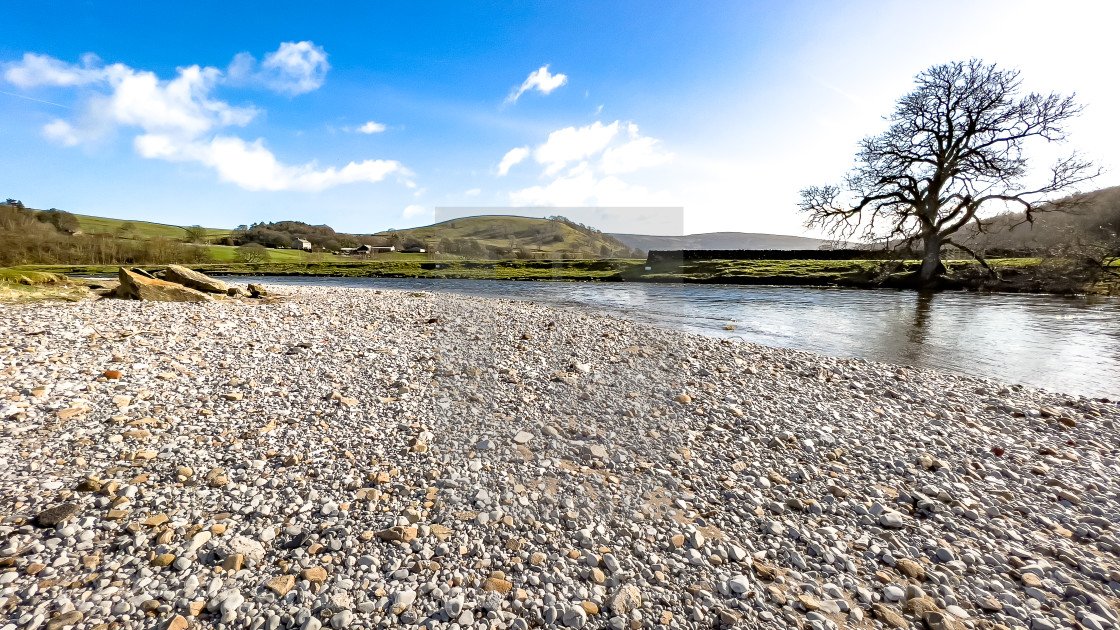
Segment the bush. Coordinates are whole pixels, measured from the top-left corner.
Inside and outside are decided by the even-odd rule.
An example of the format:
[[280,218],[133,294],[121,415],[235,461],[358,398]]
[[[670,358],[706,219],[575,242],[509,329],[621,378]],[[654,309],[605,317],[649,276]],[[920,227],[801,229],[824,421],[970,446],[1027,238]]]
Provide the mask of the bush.
[[257,242],[251,242],[237,247],[236,252],[239,261],[246,263],[253,263],[264,262],[269,259],[269,253],[266,247]]

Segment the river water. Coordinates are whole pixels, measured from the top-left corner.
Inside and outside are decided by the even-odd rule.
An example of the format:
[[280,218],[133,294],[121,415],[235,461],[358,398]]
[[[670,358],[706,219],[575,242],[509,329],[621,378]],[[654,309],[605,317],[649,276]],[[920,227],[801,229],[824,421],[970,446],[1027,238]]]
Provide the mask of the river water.
[[1120,298],[1006,294],[920,293],[911,291],[769,286],[624,283],[524,282],[490,280],[445,280],[309,277],[237,277],[238,282],[434,291],[522,300],[565,307],[577,307],[623,315],[628,319],[715,337],[731,338],[772,346],[942,370],[1039,387],[1053,391],[1097,397],[1120,398]]

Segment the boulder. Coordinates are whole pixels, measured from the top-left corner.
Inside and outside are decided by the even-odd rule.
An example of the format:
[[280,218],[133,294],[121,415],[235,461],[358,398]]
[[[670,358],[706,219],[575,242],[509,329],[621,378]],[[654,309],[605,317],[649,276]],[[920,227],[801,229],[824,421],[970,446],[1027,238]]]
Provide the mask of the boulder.
[[180,284],[190,288],[205,292],[213,293],[226,294],[229,288],[227,283],[178,265],[169,265],[166,270],[164,276],[166,280]]
[[263,296],[267,296],[268,292],[259,284],[248,284],[247,287],[249,292],[253,298],[259,298]]
[[120,298],[156,301],[192,302],[206,302],[214,300],[209,294],[186,287],[176,283],[146,277],[131,270],[121,267],[118,273],[120,284],[115,295]]

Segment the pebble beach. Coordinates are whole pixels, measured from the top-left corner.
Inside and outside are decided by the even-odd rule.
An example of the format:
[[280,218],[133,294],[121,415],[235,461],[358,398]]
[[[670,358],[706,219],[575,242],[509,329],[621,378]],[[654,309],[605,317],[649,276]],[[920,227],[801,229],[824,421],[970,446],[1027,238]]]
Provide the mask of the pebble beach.
[[748,628],[1120,629],[1120,408],[1117,404],[945,373],[785,350],[661,329],[579,309],[443,294],[359,289],[270,287],[281,299],[172,303],[115,300],[0,306],[0,629],[235,628],[239,629],[414,628],[449,630]]

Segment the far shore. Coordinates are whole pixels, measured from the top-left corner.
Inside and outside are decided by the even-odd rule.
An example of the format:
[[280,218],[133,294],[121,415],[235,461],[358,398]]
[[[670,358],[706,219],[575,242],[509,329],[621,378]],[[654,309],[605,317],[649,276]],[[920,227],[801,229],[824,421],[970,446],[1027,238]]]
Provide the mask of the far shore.
[[[363,260],[336,262],[286,262],[185,264],[190,268],[212,275],[361,277],[431,279],[465,279],[588,282],[635,282],[805,286],[832,286],[854,288],[914,288],[911,279],[919,261],[845,260],[714,260],[659,263],[652,265],[640,259],[560,260],[458,260]],[[976,261],[948,261],[942,289],[992,292],[1120,295],[1120,282],[1114,279],[1103,281],[1086,280],[1060,262],[1035,258],[1005,258],[988,261],[1001,275],[999,280],[989,277]],[[12,269],[78,276],[115,276],[120,265],[28,265]],[[135,265],[140,269],[157,270],[166,265]]]

